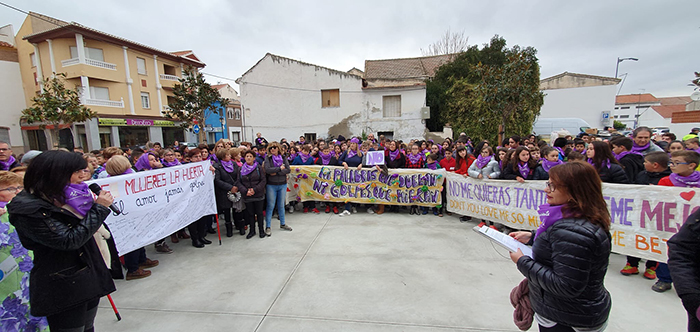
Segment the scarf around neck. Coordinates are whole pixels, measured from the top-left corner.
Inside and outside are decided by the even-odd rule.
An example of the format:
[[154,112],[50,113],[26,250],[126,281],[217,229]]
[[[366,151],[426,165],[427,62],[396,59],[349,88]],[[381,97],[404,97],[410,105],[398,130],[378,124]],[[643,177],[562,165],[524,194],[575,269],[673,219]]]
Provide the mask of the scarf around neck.
[[546,203],[539,207],[538,212],[541,224],[537,229],[533,240],[535,239],[557,221],[563,219],[563,213],[562,211],[563,205],[552,206]]
[[327,153],[329,154],[324,154],[323,152],[319,152],[318,154],[321,159],[323,165],[328,165],[330,162],[334,154],[333,152]]
[[162,162],[163,166],[166,167],[170,167],[180,165],[182,164],[179,162],[180,161],[176,159],[172,162],[168,162],[164,160]]
[[429,169],[433,170],[437,170],[437,167],[438,163],[436,162],[432,162],[434,163],[426,163],[426,167]]
[[695,171],[686,177],[681,176],[673,172],[669,177],[674,186],[679,187],[696,187],[694,188],[700,187],[700,172]]
[[522,177],[526,179],[529,175],[531,170],[528,163],[524,163],[520,161],[517,165],[520,173]]
[[614,154],[615,158],[619,161],[620,160],[624,157],[630,154],[634,154],[642,156],[643,155],[639,152],[633,151],[623,151],[622,153],[618,154]]
[[563,164],[564,162],[560,160],[555,161],[557,162],[552,162],[548,160],[545,158],[544,160],[543,158],[542,166],[544,170],[548,173],[549,173],[549,171],[552,167]]
[[494,158],[491,156],[483,157],[480,153],[476,161],[476,165],[479,169],[483,169],[484,167],[488,165],[488,163]]
[[[606,166],[608,169],[611,168],[611,164],[610,160],[606,160],[601,166],[602,169],[602,166]],[[593,160],[594,159],[588,158],[587,161],[590,164],[595,168],[596,166]]]
[[416,164],[420,162],[423,158],[423,154],[422,156],[419,152],[419,154],[408,154],[408,156],[407,156],[409,160],[412,164]]
[[632,152],[636,152],[641,153],[649,148],[651,143],[650,142],[643,146],[640,146],[635,143],[637,142],[633,142],[633,147],[631,151]]
[[389,156],[391,161],[393,161],[399,157],[400,155],[400,151],[401,150],[397,149],[393,151],[389,150]]
[[225,171],[229,173],[233,173],[234,171],[234,167],[233,160],[225,161],[220,161],[220,162]]
[[151,170],[152,168],[148,160],[150,153],[148,152],[140,156],[136,163],[135,164],[136,169],[140,171],[143,170]]
[[64,204],[68,205],[77,211],[81,216],[85,216],[92,206],[94,202],[91,191],[89,189],[88,184],[84,183],[76,184],[69,183],[64,189],[65,200]]
[[347,152],[346,159],[349,159],[357,155],[357,151],[348,149]]
[[16,159],[12,156],[10,156],[8,160],[4,162],[0,161],[0,166],[2,169],[3,170],[9,171],[11,166],[16,162]]
[[245,176],[249,174],[254,170],[257,169],[258,165],[257,161],[252,165],[247,164],[249,163],[244,163],[242,167],[241,168],[241,175]]
[[272,162],[274,166],[275,167],[279,167],[283,165],[284,160],[282,156],[278,154],[279,155],[273,155],[275,154],[271,155]]
[[309,158],[310,158],[310,154],[304,154],[303,152],[299,152],[298,156],[299,156],[302,162],[302,163],[306,163]]

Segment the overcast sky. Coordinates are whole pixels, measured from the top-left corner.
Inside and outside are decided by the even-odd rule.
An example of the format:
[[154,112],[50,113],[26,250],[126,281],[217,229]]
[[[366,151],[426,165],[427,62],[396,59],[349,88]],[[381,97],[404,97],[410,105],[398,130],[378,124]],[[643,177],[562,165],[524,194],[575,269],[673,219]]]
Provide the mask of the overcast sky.
[[[343,71],[356,67],[364,70],[364,60],[422,56],[420,50],[438,39],[446,30],[463,31],[470,44],[482,45],[497,33],[505,38],[509,45],[532,46],[538,50],[542,79],[565,71],[613,77],[617,57],[637,57],[639,62],[627,61],[620,63],[620,76],[627,74],[620,94],[652,93],[657,96],[690,95],[694,88],[686,86],[694,77],[693,71],[700,71],[700,0],[666,1],[612,1],[608,0],[570,1],[408,1],[230,1],[220,0],[184,1],[180,0],[160,1],[127,0],[95,1],[0,0],[23,10],[34,11],[66,21],[74,21],[92,28],[168,51],[191,49],[206,65],[204,72],[232,79],[238,78],[268,52]],[[0,5],[0,26],[11,22],[18,31],[26,15]],[[207,81],[229,83],[237,89],[235,82],[209,76]]]

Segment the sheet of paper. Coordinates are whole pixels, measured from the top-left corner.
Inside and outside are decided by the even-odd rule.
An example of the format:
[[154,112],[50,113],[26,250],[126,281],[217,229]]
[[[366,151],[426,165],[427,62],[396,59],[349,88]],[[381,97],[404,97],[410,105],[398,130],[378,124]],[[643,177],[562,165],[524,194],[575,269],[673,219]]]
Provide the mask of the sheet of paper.
[[498,244],[512,252],[515,252],[519,249],[527,256],[532,258],[532,249],[526,245],[516,240],[508,235],[498,231],[486,226],[483,226],[479,228],[475,227],[474,230]]

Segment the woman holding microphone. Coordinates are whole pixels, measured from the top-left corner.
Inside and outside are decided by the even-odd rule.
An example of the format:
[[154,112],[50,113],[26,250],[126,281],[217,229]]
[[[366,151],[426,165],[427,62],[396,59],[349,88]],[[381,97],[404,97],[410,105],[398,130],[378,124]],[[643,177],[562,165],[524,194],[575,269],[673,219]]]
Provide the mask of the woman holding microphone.
[[34,251],[34,265],[30,275],[30,293],[31,313],[35,316],[46,316],[51,331],[92,331],[99,299],[116,290],[110,272],[104,262],[93,236],[110,213],[109,207],[114,199],[109,192],[102,190],[95,201],[87,185],[82,180],[88,163],[78,154],[61,151],[47,151],[36,157],[27,170],[24,180],[24,191],[18,194],[7,207],[11,224],[15,227],[23,246]]

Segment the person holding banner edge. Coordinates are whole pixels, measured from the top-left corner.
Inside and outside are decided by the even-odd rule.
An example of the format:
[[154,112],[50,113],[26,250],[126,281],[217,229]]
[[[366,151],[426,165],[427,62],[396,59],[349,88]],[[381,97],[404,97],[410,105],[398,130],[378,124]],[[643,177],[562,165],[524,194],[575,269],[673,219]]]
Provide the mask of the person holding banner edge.
[[601,183],[593,166],[580,162],[574,162],[552,167],[549,173],[550,179],[545,188],[548,203],[540,206],[539,212],[542,223],[536,231],[523,231],[513,232],[508,235],[523,243],[532,244],[533,258],[523,255],[521,249],[510,253],[511,259],[527,280],[531,305],[540,331],[604,331],[607,326],[609,314],[612,306],[611,297],[603,284],[611,251],[610,214],[603,196]]
[[[7,206],[11,224],[15,226],[23,246],[34,251],[34,266],[30,275],[30,291],[31,313],[35,316],[46,316],[51,330],[56,331],[75,331],[92,330],[100,298],[116,291],[110,272],[103,260],[93,236],[111,212],[108,207],[113,203],[113,196],[103,189],[95,201],[82,179],[87,163],[79,154],[61,151],[47,151],[36,157],[29,166],[24,180],[25,190],[19,193]],[[74,209],[78,214],[65,209],[66,205]]]

